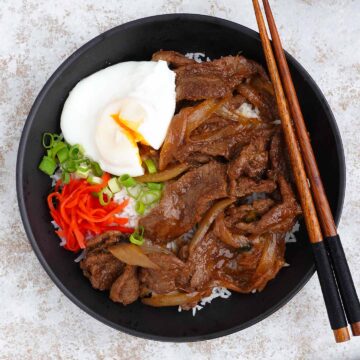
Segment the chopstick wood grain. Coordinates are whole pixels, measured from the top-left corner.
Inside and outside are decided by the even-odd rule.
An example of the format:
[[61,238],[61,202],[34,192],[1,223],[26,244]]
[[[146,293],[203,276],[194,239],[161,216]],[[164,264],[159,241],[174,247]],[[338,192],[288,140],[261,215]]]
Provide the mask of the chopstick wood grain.
[[258,0],[253,0],[253,4],[262,44],[267,65],[274,89],[285,140],[287,147],[294,176],[301,204],[310,241],[312,244],[313,253],[319,279],[331,326],[334,332],[334,335],[337,342],[342,342],[350,339],[349,333],[347,327],[347,323],[334,276],[327,254],[315,208],[311,193],[308,184],[303,161],[293,127],[287,103],[283,89],[263,17],[259,5]]
[[342,245],[337,230],[326,194],[322,182],[304,120],[301,109],[288,66],[274,18],[268,0],[263,0],[265,12],[272,39],[276,59],[282,82],[289,105],[290,110],[296,130],[301,150],[315,203],[316,208],[329,252],[339,288],[347,318],[351,326],[352,332],[354,336],[360,336],[360,303]]

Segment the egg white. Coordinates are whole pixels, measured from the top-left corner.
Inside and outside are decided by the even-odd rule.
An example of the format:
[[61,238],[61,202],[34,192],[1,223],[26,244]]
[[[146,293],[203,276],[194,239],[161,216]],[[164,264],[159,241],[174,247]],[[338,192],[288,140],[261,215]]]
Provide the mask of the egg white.
[[[176,104],[175,83],[175,73],[168,68],[166,62],[142,61],[144,62],[123,62],[99,71],[80,81],[70,93],[65,103],[61,116],[61,129],[66,141],[72,145],[79,144],[83,147],[86,155],[93,160],[98,162],[103,170],[115,175],[128,174],[132,176],[138,176],[144,174],[137,145],[129,135],[126,129],[117,124],[112,115],[120,113],[130,117],[129,119],[123,119],[136,127],[136,132],[141,135],[144,141],[155,149],[159,149],[165,138],[167,130],[174,113]],[[135,112],[123,111],[124,105],[129,100],[135,104]],[[144,110],[139,112],[138,108]]]

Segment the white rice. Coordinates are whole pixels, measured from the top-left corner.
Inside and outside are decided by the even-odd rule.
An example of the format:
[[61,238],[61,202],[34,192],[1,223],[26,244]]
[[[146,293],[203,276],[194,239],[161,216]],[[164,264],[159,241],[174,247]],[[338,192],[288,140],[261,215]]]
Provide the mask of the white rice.
[[258,108],[254,107],[251,104],[244,102],[236,111],[238,114],[248,118],[259,118],[260,113]]
[[120,203],[128,199],[129,201],[128,205],[122,210],[123,211],[115,216],[120,217],[125,217],[129,219],[129,221],[126,225],[126,226],[135,228],[138,224],[139,218],[139,216],[135,209],[136,202],[133,198],[129,196],[125,188],[124,188],[119,192],[114,195],[114,201]]
[[290,232],[288,232],[285,236],[285,242],[288,243],[292,243],[296,242],[296,239],[295,232],[299,231],[300,227],[300,225],[298,221],[297,221]]
[[203,62],[204,61],[210,61],[210,58],[208,57],[203,53],[199,52],[193,52],[195,53],[188,52],[190,53],[186,53],[185,56],[186,57],[190,59],[194,60],[199,63]]
[[61,176],[62,172],[61,168],[58,168],[53,175],[50,176],[51,180],[52,178],[52,182],[51,186],[54,187],[56,183],[60,178],[61,180]]
[[[202,310],[205,305],[209,304],[215,299],[220,297],[221,298],[226,299],[230,297],[231,296],[231,292],[227,289],[223,287],[213,287],[212,292],[209,296],[202,298],[198,304],[192,308],[192,315],[195,316],[197,311],[198,311]],[[179,306],[177,311],[181,312],[182,310],[181,306]]]

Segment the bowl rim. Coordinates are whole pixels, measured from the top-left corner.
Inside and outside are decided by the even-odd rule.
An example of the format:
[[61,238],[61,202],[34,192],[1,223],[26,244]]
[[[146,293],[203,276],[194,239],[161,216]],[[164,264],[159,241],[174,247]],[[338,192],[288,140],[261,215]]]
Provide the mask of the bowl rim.
[[[48,91],[58,79],[62,72],[84,53],[107,37],[117,32],[151,22],[166,22],[181,18],[185,20],[205,22],[227,27],[244,33],[254,40],[260,41],[259,33],[238,23],[218,17],[189,13],[173,13],[169,14],[158,15],[137,19],[114,27],[98,35],[87,42],[70,55],[54,72],[42,88],[36,98],[27,117],[22,132],[19,144],[16,167],[16,185],[18,205],[25,231],[33,250],[42,266],[55,285],[75,304],[89,315],[103,323],[115,329],[131,335],[150,340],[170,342],[190,342],[208,340],[228,335],[249,327],[267,318],[286,304],[299,292],[310,279],[316,270],[314,264],[294,288],[274,306],[257,316],[239,325],[223,330],[217,331],[204,335],[199,335],[171,337],[150,334],[127,328],[103,317],[83,303],[65,287],[57,276],[51,269],[41,251],[34,236],[27,214],[23,186],[23,172],[25,149],[25,144],[39,107]],[[345,158],[343,146],[339,130],[336,121],[329,105],[323,93],[310,75],[296,59],[285,51],[287,57],[296,70],[303,76],[304,81],[308,83],[322,104],[335,139],[336,150],[339,157],[339,169],[340,175],[338,212],[335,216],[335,221],[337,225],[341,216],[344,200],[346,179]]]

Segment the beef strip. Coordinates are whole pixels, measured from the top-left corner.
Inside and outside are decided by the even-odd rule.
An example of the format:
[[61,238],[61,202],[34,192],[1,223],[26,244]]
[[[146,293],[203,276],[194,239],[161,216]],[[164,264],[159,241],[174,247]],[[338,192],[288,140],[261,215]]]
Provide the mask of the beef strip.
[[261,200],[256,200],[251,204],[246,204],[238,206],[233,205],[228,208],[216,218],[216,220],[213,229],[214,234],[222,241],[229,246],[236,248],[243,248],[252,244],[254,240],[254,237],[247,237],[235,227],[238,222],[244,222],[249,223],[257,220],[264,214],[274,205],[274,201],[270,199],[259,199]]
[[139,295],[139,283],[137,277],[136,268],[125,264],[119,260],[108,251],[108,248],[128,239],[128,237],[117,231],[109,231],[88,240],[87,245],[85,258],[80,263],[80,267],[83,271],[84,275],[90,280],[91,284],[95,289],[102,290],[110,290],[110,297],[113,301],[122,303],[126,305],[136,300]]
[[196,63],[182,66],[176,70],[176,86],[177,102],[184,99],[197,100],[213,98],[221,98],[230,95],[235,86],[239,84],[244,79],[258,72],[258,67],[252,62],[241,56],[228,56],[210,62]]
[[211,206],[215,200],[223,198],[227,196],[226,170],[226,166],[215,162],[211,162],[198,168],[192,169],[176,181],[167,185],[165,189],[160,203],[145,216],[140,219],[139,224],[144,227],[146,237],[156,242],[166,242],[179,236],[191,229],[194,225],[200,221],[203,215]]
[[271,193],[276,190],[277,186],[276,187],[276,182],[270,179],[261,180],[257,180],[247,177],[241,177],[237,179],[230,181],[230,195],[237,197],[244,197],[252,194],[253,193],[260,193],[264,192],[267,193]]
[[80,267],[83,271],[84,275],[90,280],[91,284],[95,289],[102,290],[108,290],[116,279],[120,276],[124,268],[124,264],[109,253],[103,252],[100,249],[99,251],[91,252],[80,262]]
[[110,291],[110,298],[112,301],[122,303],[123,305],[127,305],[137,300],[140,294],[140,290],[139,281],[137,275],[137,268],[134,266],[126,265],[124,271],[115,281],[112,285]]
[[267,148],[270,137],[273,131],[269,129],[265,129],[257,132],[256,136],[254,138],[250,139],[250,143],[242,149],[238,156],[234,160],[230,162],[228,170],[228,175],[231,180],[235,180],[239,177],[244,175],[253,178],[260,178],[267,168],[268,164],[268,153]]
[[158,294],[165,294],[177,290],[177,287],[175,283],[175,280],[179,274],[183,269],[185,265],[181,260],[174,255],[162,253],[152,253],[147,256],[155,263],[160,266],[160,270],[149,269],[143,268],[140,269],[140,279],[141,285],[147,293],[148,291]]
[[184,269],[177,278],[177,282],[178,288],[188,292],[197,291],[203,291],[214,286],[223,286],[236,291],[244,293],[248,293],[255,289],[262,290],[269,280],[273,279],[284,264],[284,237],[275,238],[270,234],[266,234],[256,237],[253,241],[251,247],[245,250],[241,249],[235,249],[221,242],[214,233],[210,231],[200,243],[196,247],[194,251],[189,258]]
[[268,198],[263,199],[254,200],[252,204],[246,204],[238,206],[232,206],[227,209],[225,213],[226,218],[225,219],[227,226],[231,226],[235,223],[240,221],[248,223],[261,216],[265,214],[275,203],[272,199]]
[[171,68],[175,69],[185,65],[193,64],[196,63],[195,60],[190,59],[183,55],[183,54],[173,51],[167,51],[161,50],[157,52],[156,52],[152,55],[152,59],[153,61],[157,61],[161,60],[165,61],[169,64]]
[[269,177],[276,178],[279,174],[287,176],[287,162],[285,158],[285,149],[283,141],[282,134],[279,128],[275,133],[271,140],[269,154],[271,166],[271,170],[269,172]]
[[195,141],[194,140],[185,144],[176,152],[175,157],[178,161],[182,162],[191,161],[191,158],[194,153],[201,153],[208,156],[215,157],[222,157],[226,159],[232,159],[237,154],[238,150],[249,143],[249,139],[253,137],[263,126],[247,127],[237,123],[235,123],[227,126],[212,134],[207,138]]
[[285,179],[284,177],[280,176],[278,180],[279,182],[280,192],[282,197],[282,201],[279,205],[274,206],[257,221],[249,223],[240,222],[236,224],[236,228],[247,234],[258,235],[265,232],[284,233],[290,231],[295,222],[296,218],[301,212],[300,206],[297,202],[290,185]]

